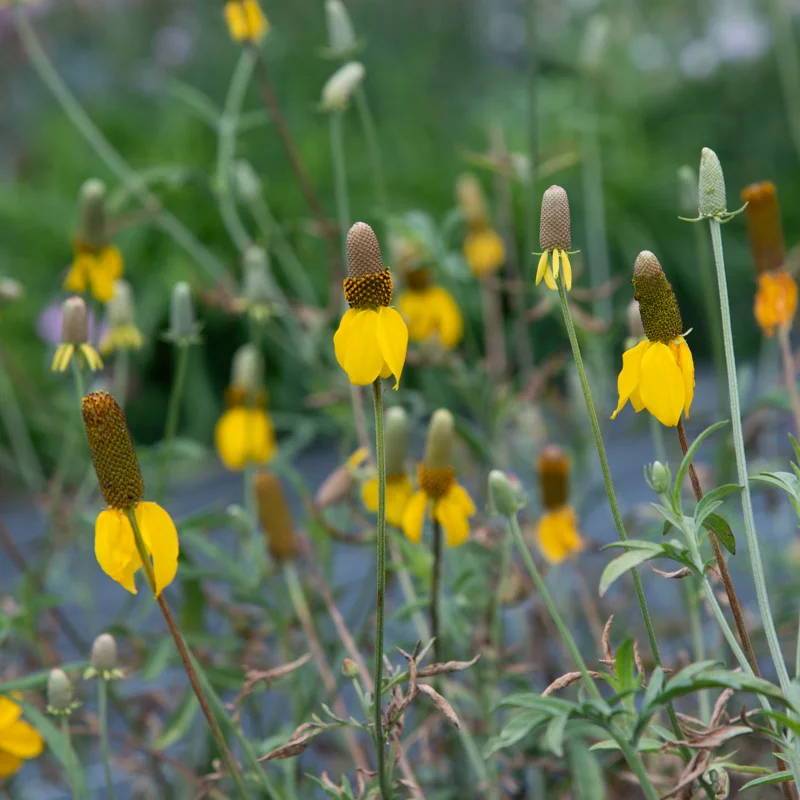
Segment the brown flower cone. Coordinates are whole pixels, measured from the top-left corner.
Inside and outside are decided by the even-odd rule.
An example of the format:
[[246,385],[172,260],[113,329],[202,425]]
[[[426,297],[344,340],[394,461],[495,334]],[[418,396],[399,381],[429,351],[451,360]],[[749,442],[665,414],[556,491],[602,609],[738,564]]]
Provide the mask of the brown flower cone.
[[541,451],[537,466],[538,467],[542,504],[546,510],[552,510],[562,507],[568,503],[569,495],[569,476],[570,462],[564,450],[556,445],[548,445]]
[[635,298],[639,303],[641,318],[647,340],[666,343],[675,339],[683,333],[682,319],[674,292],[656,256],[651,251],[641,251],[635,262],[633,280],[635,291]]
[[566,191],[558,185],[553,185],[546,190],[542,198],[540,224],[540,246],[542,251],[554,249],[569,250],[571,246],[571,221],[568,197]]

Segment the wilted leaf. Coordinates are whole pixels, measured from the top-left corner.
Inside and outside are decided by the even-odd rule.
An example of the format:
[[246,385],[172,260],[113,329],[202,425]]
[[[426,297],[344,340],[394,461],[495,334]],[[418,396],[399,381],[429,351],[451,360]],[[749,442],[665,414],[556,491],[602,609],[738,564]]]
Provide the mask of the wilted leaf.
[[436,706],[458,730],[460,727],[460,723],[456,714],[452,707],[445,698],[433,689],[430,685],[424,684],[417,684],[417,688],[420,692],[429,696]]
[[[542,692],[541,696],[545,697],[556,691],[567,687],[581,680],[583,673],[575,671],[567,673],[561,676],[554,681]],[[600,673],[593,671],[588,671],[588,674],[594,679],[602,677]]]
[[474,665],[480,659],[480,654],[469,661],[452,661],[436,663],[417,671],[417,678],[424,678],[466,670]]

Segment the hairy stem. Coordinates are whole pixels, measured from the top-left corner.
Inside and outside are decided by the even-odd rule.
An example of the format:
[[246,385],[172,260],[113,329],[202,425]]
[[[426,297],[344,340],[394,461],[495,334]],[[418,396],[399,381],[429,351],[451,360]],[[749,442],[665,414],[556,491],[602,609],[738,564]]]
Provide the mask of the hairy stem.
[[98,707],[99,733],[101,752],[107,796],[108,800],[115,800],[115,793],[111,770],[110,751],[108,735],[107,695],[108,691],[107,680],[103,675],[98,675]]

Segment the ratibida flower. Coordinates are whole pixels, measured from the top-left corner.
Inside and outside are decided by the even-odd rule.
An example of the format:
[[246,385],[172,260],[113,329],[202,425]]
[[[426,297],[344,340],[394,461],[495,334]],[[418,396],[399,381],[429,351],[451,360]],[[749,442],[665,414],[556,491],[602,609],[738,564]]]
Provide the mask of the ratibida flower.
[[559,446],[549,445],[542,450],[538,462],[539,480],[543,512],[536,525],[535,533],[538,546],[544,558],[551,564],[557,564],[582,550],[584,545],[578,530],[578,516],[569,503],[569,479],[570,463],[564,451]]
[[76,296],[66,299],[62,306],[62,329],[61,342],[56,351],[51,367],[52,371],[63,372],[67,369],[74,355],[92,371],[102,369],[103,365],[102,360],[95,349],[89,341],[88,318],[86,303],[82,298]]
[[[402,524],[404,512],[413,493],[413,488],[406,471],[406,462],[409,433],[408,416],[402,407],[392,407],[387,410],[385,420],[386,503],[386,519],[389,524],[398,527]],[[362,483],[361,490],[362,503],[366,509],[374,513],[378,512],[379,490],[378,477],[374,476]]]
[[344,292],[349,308],[343,316],[334,337],[335,354],[338,362],[354,385],[368,385],[380,378],[394,377],[397,390],[405,361],[408,341],[408,328],[400,314],[391,305],[393,286],[390,270],[384,268],[379,244],[372,227],[359,221],[350,228],[347,237],[348,276],[344,281]]
[[269,23],[260,6],[258,0],[226,0],[224,8],[224,16],[231,40],[238,42],[248,42],[259,43],[269,31]]
[[452,295],[442,287],[430,284],[430,271],[424,267],[406,272],[406,288],[398,298],[398,310],[408,324],[409,340],[420,342],[434,340],[440,342],[448,350],[456,348],[463,337],[464,325],[460,309]]
[[623,366],[618,378],[619,402],[611,418],[614,419],[629,400],[637,413],[645,409],[666,426],[676,426],[683,412],[688,419],[693,398],[695,381],[692,354],[682,332],[682,319],[672,287],[666,277],[656,256],[651,251],[642,251],[637,258],[634,267],[633,283],[646,339],[627,350],[623,355]]
[[101,491],[108,507],[99,513],[95,526],[95,555],[100,566],[106,574],[130,592],[136,594],[134,575],[144,566],[141,557],[142,551],[151,563],[145,569],[146,575],[154,575],[151,587],[157,597],[172,581],[177,571],[179,547],[177,530],[169,514],[157,503],[144,501],[144,484],[124,413],[112,395],[106,392],[93,392],[83,398],[82,411],[90,452]]
[[103,354],[107,355],[114,351],[125,350],[136,350],[141,349],[144,343],[144,338],[136,323],[133,291],[129,283],[124,280],[119,280],[114,283],[113,295],[106,309],[107,330],[100,343],[100,349]]
[[553,185],[546,190],[542,198],[540,221],[540,246],[542,250],[538,264],[535,282],[537,286],[543,279],[548,288],[557,292],[557,279],[562,273],[565,289],[570,292],[572,285],[572,270],[569,258],[571,242],[571,221],[568,195],[562,187]]
[[402,520],[402,530],[411,541],[417,542],[421,540],[425,519],[430,514],[431,518],[442,526],[448,546],[454,547],[463,544],[469,537],[469,517],[475,513],[475,505],[466,490],[457,483],[452,461],[452,454],[454,434],[454,421],[451,413],[443,408],[432,414],[423,462],[418,465],[419,488],[408,501]]
[[44,751],[44,740],[37,730],[28,723],[21,719],[22,707],[7,696],[0,696],[0,780],[10,777],[22,767],[24,760],[35,758]]
[[120,250],[109,241],[109,228],[106,213],[106,187],[102,181],[92,179],[85,182],[80,189],[78,230],[74,240],[74,258],[63,284],[64,289],[71,292],[84,293],[88,291],[101,303],[108,303],[113,295],[115,282],[122,277],[124,268],[123,258]]
[[263,367],[261,355],[255,345],[247,344],[238,349],[234,357],[232,369],[231,384],[226,393],[226,410],[216,424],[214,436],[216,448],[222,462],[229,470],[240,471],[249,465],[262,465],[271,461],[277,451],[274,430],[271,419],[266,410],[266,393],[263,387]]
[[456,195],[458,204],[466,220],[467,230],[463,245],[463,255],[474,276],[480,279],[497,272],[505,261],[506,255],[503,239],[491,225],[489,218],[483,189],[479,181],[474,175],[467,173],[459,178],[456,185]]
[[778,327],[790,327],[797,309],[798,291],[797,284],[786,269],[786,251],[775,184],[769,181],[748,185],[741,193],[742,200],[747,204],[745,211],[748,237],[757,275],[758,286],[754,304],[754,315],[764,334],[771,337]]

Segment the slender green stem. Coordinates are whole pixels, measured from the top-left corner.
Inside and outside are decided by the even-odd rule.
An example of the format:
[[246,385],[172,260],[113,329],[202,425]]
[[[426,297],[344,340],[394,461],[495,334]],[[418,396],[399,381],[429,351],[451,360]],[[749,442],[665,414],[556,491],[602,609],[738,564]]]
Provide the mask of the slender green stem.
[[[619,539],[625,543],[628,539],[617,500],[599,424],[580,349],[562,277],[559,275],[558,288],[562,311],[580,381],[600,463],[605,489]],[[652,622],[638,570],[634,567],[631,571],[637,596],[654,660],[658,666],[663,666]],[[674,732],[680,741],[684,738],[673,704],[670,701],[667,705],[668,715]],[[688,750],[684,755],[688,756]]]
[[15,26],[24,50],[35,70],[56,99],[74,126],[85,139],[95,153],[118,179],[131,186],[131,190],[143,205],[150,208],[159,209],[154,216],[155,223],[200,264],[211,279],[218,281],[226,277],[227,271],[223,263],[194,236],[178,219],[168,212],[160,209],[160,200],[149,191],[146,184],[110,144],[87,114],[60,76],[44,50],[21,5],[12,5],[12,13]]
[[100,735],[100,742],[107,796],[108,800],[115,800],[115,793],[111,770],[110,751],[108,735],[108,728],[107,699],[108,690],[106,678],[101,675],[97,679],[98,691],[98,712]]
[[243,800],[247,800],[248,795],[232,754],[216,719],[210,707],[206,696],[200,683],[187,645],[177,625],[167,602],[162,594],[157,594],[154,569],[135,516],[134,507],[129,507],[125,512],[133,531],[136,548],[149,586],[162,612],[184,668],[218,747],[223,761]]
[[343,263],[347,264],[346,238],[351,218],[347,188],[346,165],[343,143],[342,118],[342,112],[333,111],[329,113],[330,121],[330,136],[333,165],[337,212],[340,235]]
[[782,92],[792,138],[799,158],[800,156],[800,58],[794,38],[794,28],[793,21],[785,0],[771,0],[768,4],[770,10],[777,63]]
[[[705,646],[702,629],[701,608],[698,598],[698,582],[690,577],[681,581],[684,589],[695,661],[705,661]],[[708,690],[701,690],[699,694],[699,703],[700,715],[703,722],[708,723],[710,719],[710,699]]]
[[78,360],[76,353],[71,360],[71,368],[73,377],[73,381],[78,402],[78,409],[82,409],[82,402],[86,393],[84,377],[82,369]]
[[377,549],[377,576],[376,621],[374,677],[374,718],[378,779],[383,800],[392,800],[391,788],[387,781],[385,761],[385,748],[382,707],[383,652],[384,646],[384,614],[386,579],[386,477],[383,402],[382,390],[379,377],[373,384],[373,390],[376,432],[376,453],[378,476]]
[[432,539],[433,555],[431,582],[430,611],[430,620],[431,634],[434,639],[433,649],[435,662],[442,662],[442,650],[440,638],[440,608],[442,557],[442,529],[438,520],[433,520],[433,535]]
[[643,793],[648,800],[659,800],[659,795],[648,776],[640,754],[625,737],[624,734],[612,731],[612,735],[618,744],[629,766],[636,776],[639,782]]
[[373,116],[363,86],[359,86],[355,94],[355,100],[365,139],[370,167],[374,183],[375,195],[379,213],[383,218],[388,212],[388,203],[379,140]]
[[77,762],[77,756],[72,745],[69,721],[69,714],[62,714],[60,724],[62,735],[65,741],[66,748],[67,770],[68,780],[70,787],[70,793],[73,798],[80,798],[80,800],[84,800],[86,796],[86,788],[83,781],[79,780],[78,774],[79,766]]
[[790,681],[771,611],[759,545],[755,525],[744,444],[732,329],[720,225],[716,219],[709,219],[713,251],[717,274],[724,347],[726,359],[730,413],[737,470],[737,481],[742,486],[741,493],[745,534],[760,613],[770,652],[782,690],[789,696]]
[[174,378],[172,384],[168,404],[163,449],[161,454],[158,485],[156,494],[157,502],[162,503],[167,488],[170,471],[173,442],[176,434],[183,392],[187,371],[189,347],[188,342],[180,342],[176,346],[177,355]]

